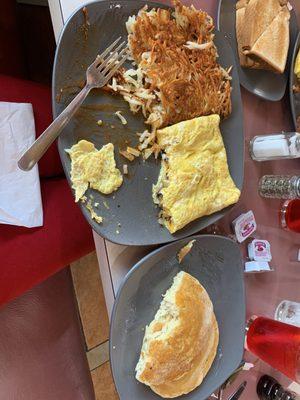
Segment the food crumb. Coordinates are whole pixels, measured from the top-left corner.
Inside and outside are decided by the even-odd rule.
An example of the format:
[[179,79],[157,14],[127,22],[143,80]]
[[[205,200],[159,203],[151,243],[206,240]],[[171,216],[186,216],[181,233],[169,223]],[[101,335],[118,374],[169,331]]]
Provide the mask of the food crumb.
[[114,125],[110,125],[110,126],[113,130],[115,127]]
[[119,226],[117,227],[121,227],[121,223],[116,224]]
[[106,201],[103,201],[103,205],[104,203],[105,208],[110,209],[110,208]]
[[121,111],[116,111],[115,114],[120,120],[123,125],[126,125],[127,124],[127,120],[125,118],[121,113]]
[[115,195],[114,194],[112,198],[115,199]]
[[129,146],[127,146],[127,150],[126,148],[127,153],[131,154],[136,157],[139,157],[141,152],[139,150]]
[[93,199],[94,199],[94,197],[91,193],[90,198]]
[[89,211],[91,215],[92,220],[93,219],[98,223],[102,223],[103,219],[103,218],[96,213],[93,208],[91,202],[91,200],[89,200],[86,205],[86,207]]
[[133,161],[134,159],[134,155],[129,153],[127,150],[119,150],[119,153],[124,157],[130,161]]
[[97,122],[97,125],[101,126],[103,123],[103,122],[100,118]]
[[119,230],[116,230],[116,234],[119,234],[120,233]]
[[186,245],[181,248],[177,255],[178,262],[181,263],[184,258],[191,250],[195,241],[196,240],[190,240]]
[[128,173],[128,166],[129,165],[125,164],[123,166],[123,174],[127,175]]
[[146,177],[143,179],[147,181],[149,179]]
[[94,205],[96,208],[100,205],[99,204],[98,202],[95,202]]

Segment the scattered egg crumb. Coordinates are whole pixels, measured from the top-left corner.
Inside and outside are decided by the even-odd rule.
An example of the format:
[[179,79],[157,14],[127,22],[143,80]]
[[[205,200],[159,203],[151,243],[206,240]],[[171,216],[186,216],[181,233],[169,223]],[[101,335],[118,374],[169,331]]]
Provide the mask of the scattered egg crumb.
[[107,202],[105,201],[103,201],[103,205],[104,203],[105,208],[110,209],[110,208]]
[[114,125],[110,125],[110,126],[113,130],[115,127]]
[[86,207],[89,211],[91,215],[92,220],[93,219],[98,223],[102,223],[103,219],[103,218],[96,213],[93,208],[91,202],[91,200],[89,200],[86,205]]
[[96,208],[100,205],[99,204],[98,202],[95,202],[94,205]]
[[90,198],[93,199],[94,199],[94,197],[91,193]]
[[125,164],[123,166],[123,174],[127,175],[128,173],[128,166],[129,165]]
[[97,125],[101,126],[103,123],[103,122],[100,118],[97,122]]
[[119,230],[116,230],[116,234],[119,234],[120,233]]
[[143,179],[147,181],[149,179],[146,177]]
[[115,195],[114,194],[112,198],[115,199]]

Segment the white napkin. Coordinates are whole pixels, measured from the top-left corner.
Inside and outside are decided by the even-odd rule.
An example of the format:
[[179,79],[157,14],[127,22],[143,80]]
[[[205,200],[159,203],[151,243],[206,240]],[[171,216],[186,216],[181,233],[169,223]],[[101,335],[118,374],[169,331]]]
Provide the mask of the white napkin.
[[27,103],[16,103],[0,102],[0,223],[28,227],[35,227],[43,225],[43,215],[38,168],[36,165],[31,171],[25,172],[18,168],[17,162],[24,151],[32,144],[35,139],[35,129],[32,105]]

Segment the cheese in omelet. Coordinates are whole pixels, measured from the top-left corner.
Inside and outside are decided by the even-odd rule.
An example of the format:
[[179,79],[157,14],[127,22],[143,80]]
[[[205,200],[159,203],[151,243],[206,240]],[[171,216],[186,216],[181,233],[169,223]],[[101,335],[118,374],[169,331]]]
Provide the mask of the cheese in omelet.
[[294,69],[294,72],[298,79],[300,80],[300,49],[296,58]]
[[220,119],[219,115],[210,115],[196,118],[173,125],[157,131],[157,142],[165,154],[163,159],[157,184],[153,186],[153,201],[161,206],[161,216],[163,223],[172,234],[192,221],[205,215],[209,215],[237,202],[240,195],[240,191],[233,182],[229,172],[226,153],[219,127]]
[[84,195],[88,187],[95,189],[104,194],[109,194],[116,190],[121,186],[123,179],[121,172],[116,167],[116,163],[114,157],[114,147],[112,143],[108,143],[99,150],[96,149],[93,143],[85,140],[81,140],[70,148],[65,150],[69,155],[71,159],[71,175],[72,187],[75,191],[75,201],[78,202]]

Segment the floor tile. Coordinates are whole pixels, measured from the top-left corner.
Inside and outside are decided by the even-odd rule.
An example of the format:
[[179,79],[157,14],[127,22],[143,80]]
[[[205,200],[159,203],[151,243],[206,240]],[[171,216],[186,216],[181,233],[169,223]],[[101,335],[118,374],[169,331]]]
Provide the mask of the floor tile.
[[86,353],[90,370],[94,370],[95,369],[109,360],[109,342],[107,341],[90,350]]
[[119,398],[118,394],[117,394],[111,373],[110,366],[108,362],[101,366],[91,372],[95,393],[96,400],[118,400]]
[[77,299],[80,316],[88,350],[99,345],[107,340],[109,335],[109,325],[105,301],[103,291],[96,254],[95,252],[94,252],[71,264],[71,269],[75,291]]

